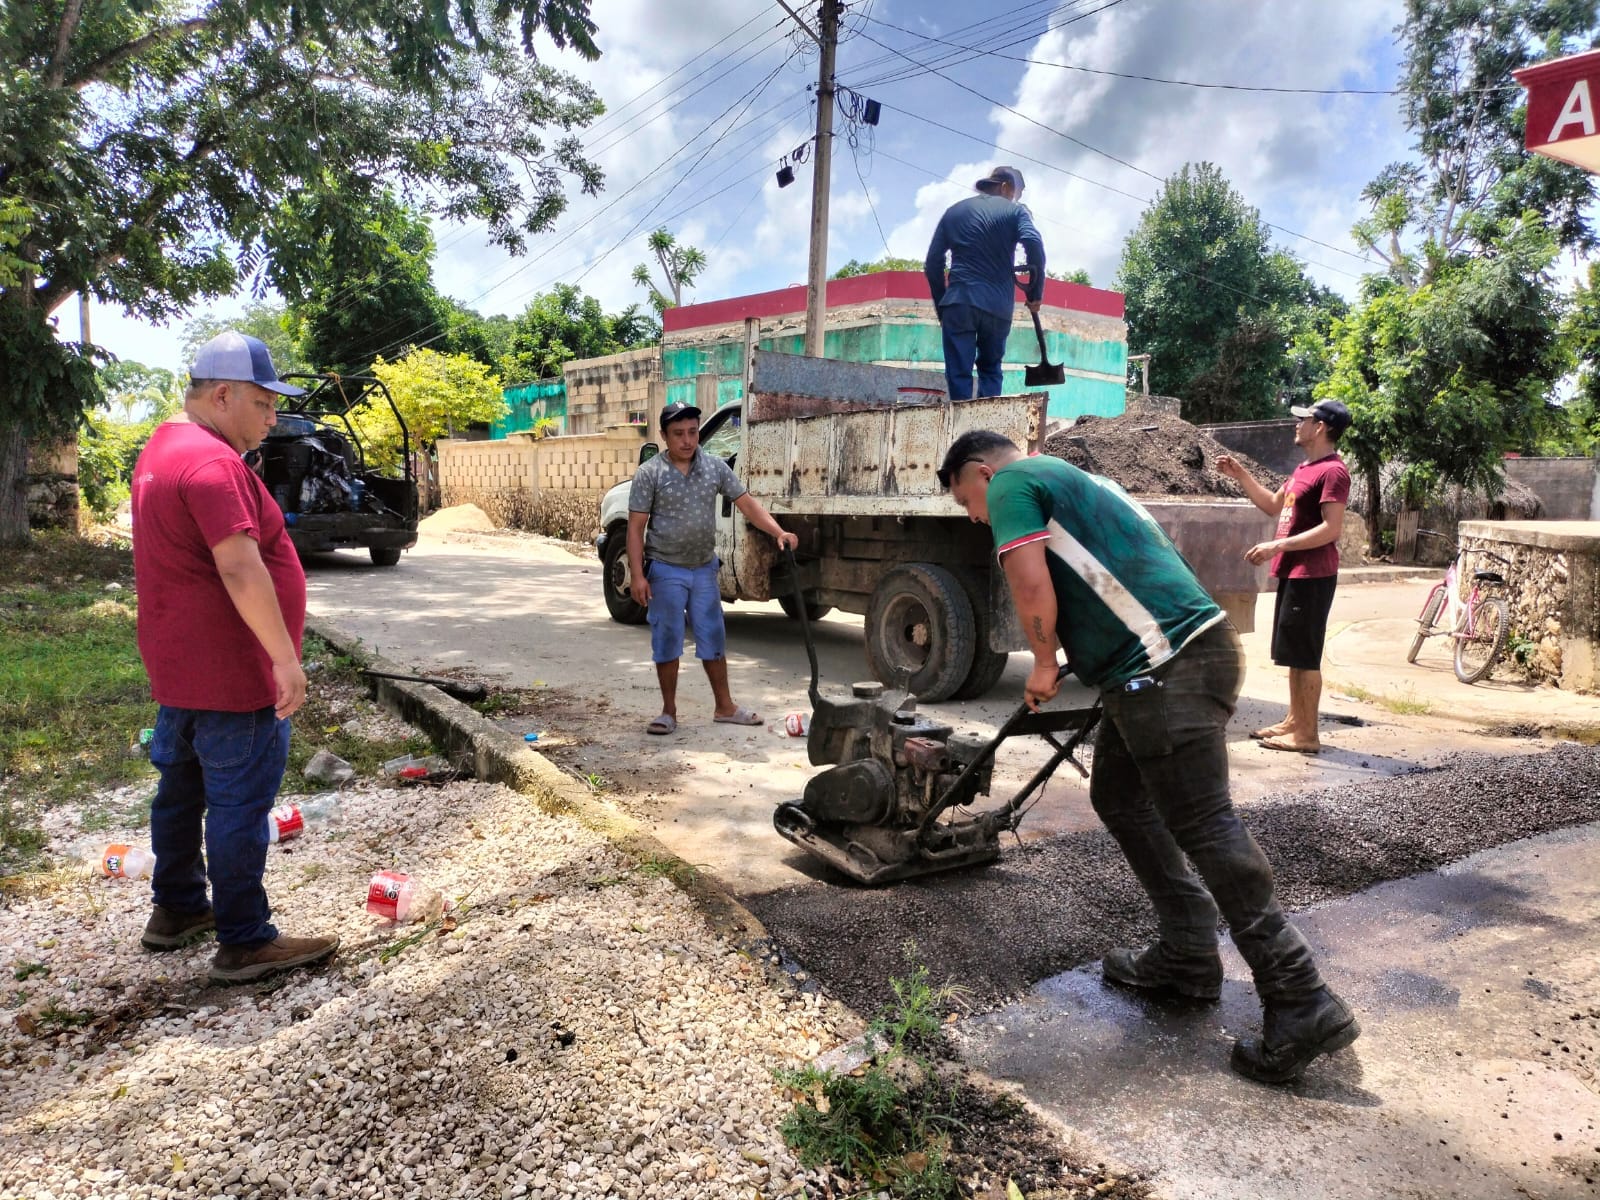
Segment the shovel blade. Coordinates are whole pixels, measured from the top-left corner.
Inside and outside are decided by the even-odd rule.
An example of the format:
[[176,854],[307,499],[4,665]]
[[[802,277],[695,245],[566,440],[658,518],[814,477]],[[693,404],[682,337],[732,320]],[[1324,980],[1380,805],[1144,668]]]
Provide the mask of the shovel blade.
[[1058,385],[1065,383],[1065,370],[1063,365],[1041,362],[1040,364],[1027,366],[1025,370],[1025,386],[1029,388]]

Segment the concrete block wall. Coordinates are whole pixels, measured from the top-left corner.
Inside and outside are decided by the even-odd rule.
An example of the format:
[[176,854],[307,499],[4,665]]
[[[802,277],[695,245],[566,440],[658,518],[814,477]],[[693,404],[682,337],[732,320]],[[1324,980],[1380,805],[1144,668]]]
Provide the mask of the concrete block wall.
[[1529,487],[1539,498],[1543,507],[1541,517],[1553,520],[1600,520],[1600,457],[1578,458],[1539,458],[1524,457],[1504,460],[1506,476]]
[[492,441],[443,441],[438,444],[440,484],[444,505],[475,503],[500,527],[522,529],[555,537],[588,540],[597,532],[600,500],[608,489],[630,478],[636,469],[645,426],[620,426],[598,434],[538,439],[523,434]]
[[658,347],[647,348],[599,358],[567,362],[563,368],[566,392],[566,435],[597,435],[614,426],[638,423],[650,428],[665,400],[661,353]]

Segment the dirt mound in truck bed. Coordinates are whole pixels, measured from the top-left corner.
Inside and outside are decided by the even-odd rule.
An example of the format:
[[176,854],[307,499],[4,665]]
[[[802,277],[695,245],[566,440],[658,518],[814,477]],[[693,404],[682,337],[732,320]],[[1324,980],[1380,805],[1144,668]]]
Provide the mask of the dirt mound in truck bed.
[[1238,483],[1214,469],[1216,457],[1227,452],[1240,462],[1269,490],[1275,490],[1285,478],[1239,453],[1231,451],[1193,425],[1171,415],[1131,414],[1113,418],[1080,417],[1072,426],[1047,438],[1043,452],[1063,459],[1084,470],[1110,478],[1130,493],[1144,495],[1188,495],[1244,497]]

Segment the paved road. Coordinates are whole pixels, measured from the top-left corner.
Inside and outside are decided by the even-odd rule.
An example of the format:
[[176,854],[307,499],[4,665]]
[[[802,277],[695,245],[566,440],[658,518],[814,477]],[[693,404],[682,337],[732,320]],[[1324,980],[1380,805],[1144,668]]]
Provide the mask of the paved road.
[[[539,691],[539,712],[507,722],[518,731],[543,730],[557,760],[580,775],[595,773],[612,783],[617,801],[645,819],[667,846],[716,875],[736,894],[749,896],[800,883],[821,869],[771,829],[771,813],[779,802],[796,797],[811,773],[802,742],[782,736],[776,721],[754,730],[711,723],[709,690],[699,670],[685,670],[680,697],[680,731],[668,738],[643,733],[659,702],[646,629],[610,622],[601,599],[598,563],[537,539],[456,536],[456,540],[425,540],[395,568],[379,569],[350,554],[321,557],[309,574],[311,608],[394,660],[427,670],[452,669]],[[1353,784],[1447,762],[1463,751],[1520,752],[1531,748],[1524,740],[1481,737],[1482,727],[1510,722],[1600,725],[1600,701],[1511,684],[1465,687],[1455,680],[1441,651],[1430,648],[1415,667],[1403,662],[1423,586],[1399,582],[1341,588],[1333,615],[1326,711],[1356,724],[1327,724],[1324,754],[1314,758],[1264,750],[1245,735],[1282,714],[1285,675],[1268,662],[1265,632],[1245,636],[1252,665],[1232,732],[1234,783],[1238,799]],[[770,719],[806,707],[808,668],[798,628],[774,603],[728,607],[730,675],[735,696]],[[1063,768],[1021,828],[1025,840],[1098,828],[1081,780]],[[840,687],[866,675],[860,618],[835,613],[814,626],[823,684]],[[1017,654],[997,688],[984,701],[929,706],[959,728],[991,733],[1014,706],[1026,676],[1026,657]],[[1006,795],[1033,771],[1045,752],[1020,741],[1007,747],[996,771],[995,795]],[[1088,694],[1069,685],[1062,703],[1086,704]],[[1373,703],[1340,697],[1340,686],[1377,698]],[[1266,596],[1257,626],[1265,630],[1272,598]]]

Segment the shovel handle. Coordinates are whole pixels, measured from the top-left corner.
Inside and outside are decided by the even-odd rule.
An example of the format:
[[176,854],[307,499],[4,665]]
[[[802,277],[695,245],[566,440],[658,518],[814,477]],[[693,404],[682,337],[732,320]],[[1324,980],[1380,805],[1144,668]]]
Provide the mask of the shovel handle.
[[1046,349],[1045,340],[1039,313],[1034,310],[1030,310],[1041,353],[1042,361],[1048,362],[1048,355]]

